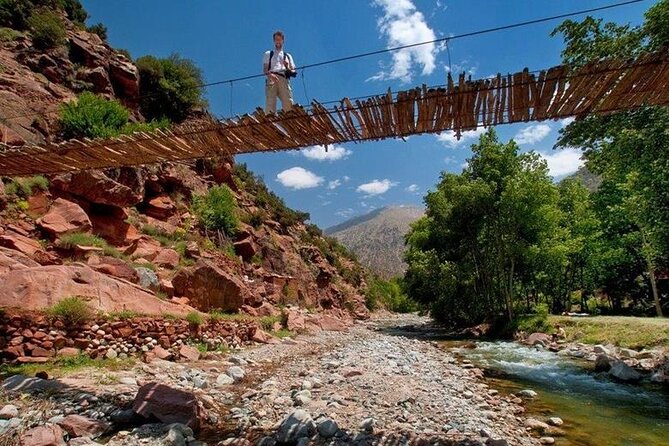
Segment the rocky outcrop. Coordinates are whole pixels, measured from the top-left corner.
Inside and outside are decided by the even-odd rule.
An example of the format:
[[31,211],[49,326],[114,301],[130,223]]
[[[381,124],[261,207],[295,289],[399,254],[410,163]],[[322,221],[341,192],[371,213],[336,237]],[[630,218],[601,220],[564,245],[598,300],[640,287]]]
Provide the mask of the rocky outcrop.
[[186,307],[162,301],[148,292],[128,282],[99,273],[84,264],[65,266],[42,266],[17,270],[0,277],[0,307],[20,307],[27,310],[41,310],[49,307],[66,297],[77,296],[86,301],[94,311],[116,312],[125,310],[148,314],[160,314],[164,313],[185,314],[190,310]]
[[54,238],[58,238],[66,234],[76,232],[90,232],[92,225],[88,216],[78,204],[59,198],[52,203],[47,214],[37,220],[37,225]]
[[231,274],[207,260],[201,259],[192,267],[184,268],[177,272],[172,281],[174,288],[175,295],[189,298],[192,305],[203,311],[209,311],[215,309],[222,311],[237,311],[243,304],[246,291],[243,283]]
[[143,197],[141,193],[110,178],[101,171],[82,171],[84,172],[71,173],[60,175],[53,178],[51,182],[52,189],[58,194],[71,195],[91,203],[113,206],[123,208],[136,205],[142,201]]

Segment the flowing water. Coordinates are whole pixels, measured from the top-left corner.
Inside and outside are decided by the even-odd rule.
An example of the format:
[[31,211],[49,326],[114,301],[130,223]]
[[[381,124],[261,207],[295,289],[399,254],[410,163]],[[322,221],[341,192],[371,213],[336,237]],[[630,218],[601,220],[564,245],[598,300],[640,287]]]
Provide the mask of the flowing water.
[[566,446],[669,446],[669,391],[658,386],[639,384],[635,385],[618,383],[591,371],[588,363],[510,342],[477,342],[475,348],[464,348],[461,342],[445,342],[448,348],[487,371],[492,385],[502,391],[514,392],[529,388],[539,393],[538,397],[527,405],[528,413],[543,420],[549,416],[557,416],[564,420],[565,437],[556,439],[556,444]]

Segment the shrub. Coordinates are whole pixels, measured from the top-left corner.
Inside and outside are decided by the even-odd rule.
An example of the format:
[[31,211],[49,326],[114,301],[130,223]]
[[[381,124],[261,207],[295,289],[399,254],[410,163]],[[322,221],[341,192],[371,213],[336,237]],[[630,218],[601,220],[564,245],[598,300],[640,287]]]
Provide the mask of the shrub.
[[39,9],[32,13],[28,22],[32,34],[34,46],[41,49],[47,49],[56,47],[64,43],[66,36],[66,31],[64,23],[58,14],[48,9]]
[[227,235],[232,235],[236,232],[239,222],[236,213],[236,204],[235,199],[230,189],[226,185],[222,185],[211,188],[205,196],[197,196],[194,198],[193,211],[201,223],[206,229],[213,230],[221,230]]
[[190,324],[194,326],[198,326],[203,324],[204,320],[202,316],[198,312],[194,311],[192,311],[186,315],[185,320]]
[[183,58],[176,53],[166,58],[157,58],[153,56],[142,56],[136,62],[140,76],[140,110],[147,119],[160,119],[167,118],[173,121],[179,122],[183,120],[197,107],[205,106],[207,102],[203,99],[201,87],[203,80],[201,70],[190,60]]
[[4,27],[0,27],[0,42],[12,42],[21,36],[22,36],[22,33],[13,29]]
[[117,101],[105,99],[90,92],[84,92],[75,101],[61,105],[60,113],[60,121],[65,138],[72,138],[87,137],[92,138],[117,136],[128,121],[130,115],[128,110]]
[[27,198],[37,191],[44,191],[48,189],[49,185],[48,179],[45,176],[37,176],[12,179],[5,187],[5,193],[8,195],[12,195],[23,198]]
[[275,323],[281,323],[281,316],[265,316],[259,319],[259,321],[262,328],[267,331],[272,331]]
[[86,303],[81,298],[73,296],[74,297],[68,297],[60,301],[51,307],[48,311],[52,316],[62,317],[67,322],[74,325],[80,323],[93,317],[93,313]]
[[100,23],[97,23],[97,24],[87,27],[87,31],[96,34],[104,41],[106,41],[108,36],[107,32],[108,32],[107,28],[104,24]]
[[376,278],[370,278],[368,282],[368,286],[364,293],[366,305],[372,312],[380,307],[384,307],[390,311],[401,313],[407,313],[420,310],[418,304],[408,297],[402,288],[401,279],[393,279],[386,281]]

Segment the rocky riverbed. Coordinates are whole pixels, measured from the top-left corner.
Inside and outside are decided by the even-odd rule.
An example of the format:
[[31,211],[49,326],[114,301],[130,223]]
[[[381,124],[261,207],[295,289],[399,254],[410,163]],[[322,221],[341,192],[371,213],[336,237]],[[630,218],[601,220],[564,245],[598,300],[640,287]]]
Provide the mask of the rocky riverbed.
[[5,382],[4,400],[9,403],[6,419],[0,423],[4,438],[22,437],[23,444],[94,444],[98,441],[114,445],[282,444],[404,444],[533,445],[553,440],[533,434],[536,429],[523,416],[523,398],[512,394],[502,395],[485,383],[482,371],[467,361],[461,363],[434,342],[412,337],[411,331],[391,330],[397,326],[422,323],[427,320],[414,316],[387,316],[358,324],[345,331],[326,331],[284,340],[280,343],[241,350],[222,357],[183,363],[155,360],[147,364],[139,363],[130,370],[81,372],[59,380],[27,380],[15,377]]

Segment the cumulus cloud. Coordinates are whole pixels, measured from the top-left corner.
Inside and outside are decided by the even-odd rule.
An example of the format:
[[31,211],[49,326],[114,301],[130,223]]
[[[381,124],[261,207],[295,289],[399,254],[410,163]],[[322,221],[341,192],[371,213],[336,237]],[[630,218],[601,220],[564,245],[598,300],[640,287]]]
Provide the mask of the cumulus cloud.
[[519,144],[533,144],[538,142],[544,139],[551,132],[551,128],[548,124],[542,123],[531,125],[522,129],[515,135],[514,140]]
[[[377,24],[379,30],[386,39],[388,47],[404,46],[421,42],[435,40],[437,36],[434,30],[428,26],[424,16],[415,6],[411,0],[374,0],[373,4],[383,9],[383,15],[378,19]],[[384,80],[397,79],[403,82],[410,82],[412,78],[414,69],[421,68],[422,75],[430,75],[436,67],[436,57],[442,47],[432,43],[399,50],[392,53],[392,64],[384,70],[369,79],[372,80]]]
[[388,179],[376,180],[376,179],[368,183],[362,184],[357,187],[357,192],[363,193],[368,196],[372,196],[379,195],[386,193],[390,188],[397,184]]
[[456,147],[464,144],[473,142],[473,140],[478,140],[479,137],[486,132],[486,129],[482,127],[478,127],[477,129],[463,132],[462,133],[459,141],[456,137],[456,133],[450,130],[441,132],[442,133],[436,136],[437,140],[442,143],[450,147]]
[[416,184],[412,184],[405,188],[405,189],[407,192],[414,193],[418,191],[419,190],[419,186]]
[[288,188],[296,190],[318,187],[324,180],[323,178],[301,167],[292,167],[279,173],[276,178],[279,183]]
[[538,152],[547,162],[549,170],[551,176],[556,177],[561,177],[576,172],[584,163],[581,158],[582,154],[580,150],[575,148],[568,148],[549,152]]
[[302,154],[309,159],[319,161],[334,161],[344,159],[349,156],[352,152],[344,147],[338,146],[334,146],[328,147],[327,152],[324,146],[319,146],[314,146],[301,150]]

